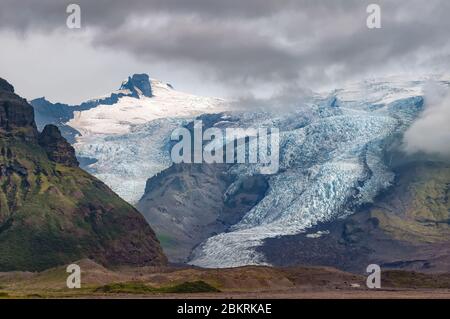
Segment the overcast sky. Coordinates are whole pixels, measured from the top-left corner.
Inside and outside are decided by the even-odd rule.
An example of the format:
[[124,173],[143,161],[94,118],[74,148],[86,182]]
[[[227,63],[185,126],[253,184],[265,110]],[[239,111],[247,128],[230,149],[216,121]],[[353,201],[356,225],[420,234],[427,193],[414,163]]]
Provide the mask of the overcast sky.
[[[27,98],[45,96],[54,101],[74,103],[109,92],[117,88],[122,80],[132,73],[149,73],[151,77],[171,83],[178,89],[202,95],[233,97],[251,94],[266,96],[287,87],[307,87],[315,90],[342,86],[344,82],[370,77],[406,73],[413,74],[448,73],[450,62],[450,0],[393,0],[389,1],[339,0],[131,0],[124,1],[90,0],[67,1],[55,0],[0,0],[0,75],[12,83],[20,94]],[[382,29],[370,29],[366,28],[366,8],[369,3],[380,3]],[[81,7],[82,28],[77,30],[68,29],[66,8],[69,3],[78,3]]]

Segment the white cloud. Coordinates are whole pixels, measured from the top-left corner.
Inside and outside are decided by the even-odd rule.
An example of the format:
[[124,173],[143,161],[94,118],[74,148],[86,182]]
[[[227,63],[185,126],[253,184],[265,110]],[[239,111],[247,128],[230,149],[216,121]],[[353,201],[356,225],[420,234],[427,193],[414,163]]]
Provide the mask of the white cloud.
[[424,152],[428,154],[450,156],[450,89],[438,85],[434,83],[429,83],[425,89],[425,109],[421,115],[406,132],[404,138],[404,150],[410,154],[420,152]]

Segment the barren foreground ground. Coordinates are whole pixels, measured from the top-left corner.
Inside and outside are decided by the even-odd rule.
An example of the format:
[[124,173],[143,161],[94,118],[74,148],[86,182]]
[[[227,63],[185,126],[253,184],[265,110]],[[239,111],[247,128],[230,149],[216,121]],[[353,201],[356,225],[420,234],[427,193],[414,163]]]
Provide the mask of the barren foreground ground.
[[53,268],[39,273],[21,272],[0,273],[0,298],[181,298],[286,298],[331,298],[335,299],[356,298],[441,298],[450,299],[450,274],[428,274],[400,271],[382,271],[382,289],[372,290],[366,288],[364,276],[343,272],[332,268],[320,267],[300,267],[290,268],[256,267],[252,266],[229,269],[206,269],[179,267],[151,268],[153,267],[108,269],[89,260],[82,260],[77,263],[81,269],[81,289],[68,289],[66,283],[67,278],[66,267]]

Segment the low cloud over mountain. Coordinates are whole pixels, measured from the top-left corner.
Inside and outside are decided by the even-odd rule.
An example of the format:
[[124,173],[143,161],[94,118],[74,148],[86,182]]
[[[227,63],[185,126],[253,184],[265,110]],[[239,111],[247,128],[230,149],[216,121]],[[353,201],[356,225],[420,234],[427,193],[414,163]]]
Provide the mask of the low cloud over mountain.
[[[4,0],[0,16],[0,36],[3,40],[5,63],[0,62],[0,69],[8,71],[11,58],[19,61],[28,74],[30,69],[36,71],[33,61],[17,57],[17,50],[13,52],[14,45],[48,57],[47,61],[40,61],[45,71],[64,68],[70,75],[63,82],[77,87],[76,93],[58,93],[57,99],[69,102],[76,96],[94,96],[93,87],[99,83],[111,83],[109,79],[120,78],[133,71],[152,70],[152,76],[173,81],[179,89],[203,95],[241,95],[243,90],[257,94],[274,93],[281,88],[292,84],[304,87],[340,86],[342,82],[368,76],[423,72],[443,73],[450,62],[450,40],[447,33],[450,28],[450,2],[441,0],[376,1],[381,7],[381,29],[367,29],[367,6],[374,1],[341,0],[295,1],[288,0],[212,1],[190,0],[181,1],[169,0],[92,1],[82,0],[76,2],[81,6],[82,30],[71,30],[66,27],[66,3],[54,0],[38,1],[18,1]],[[47,88],[42,82],[41,92],[46,92],[58,85],[58,77],[49,76],[44,79],[32,80],[19,85],[29,91],[39,81],[47,81]],[[10,32],[31,35],[24,38],[4,34]],[[25,76],[5,73],[12,78],[19,82]],[[46,34],[38,41],[31,41],[38,34]]]
[[437,154],[450,157],[450,90],[434,83],[429,83],[425,89],[425,109],[421,115],[405,133],[404,142],[404,148],[409,153],[424,152],[430,154]]

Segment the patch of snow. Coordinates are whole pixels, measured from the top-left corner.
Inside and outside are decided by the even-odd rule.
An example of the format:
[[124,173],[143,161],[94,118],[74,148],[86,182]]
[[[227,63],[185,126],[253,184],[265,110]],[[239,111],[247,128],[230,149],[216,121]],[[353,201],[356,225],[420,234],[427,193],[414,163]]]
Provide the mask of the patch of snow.
[[319,232],[307,234],[306,237],[309,238],[316,239],[322,237],[323,235],[327,235],[331,233],[328,231],[317,231]]

